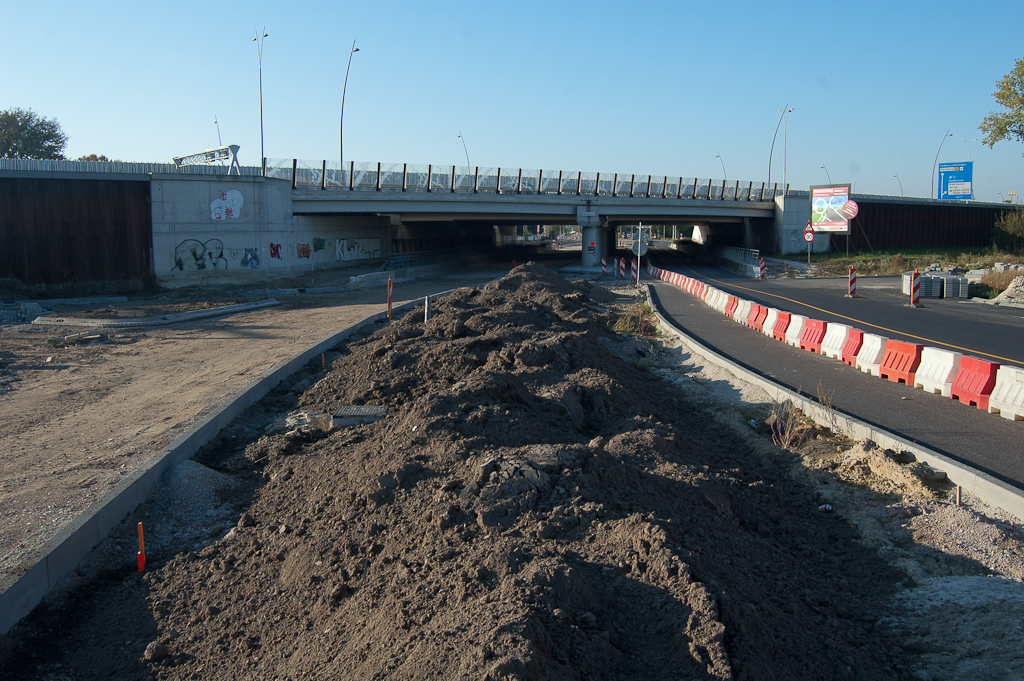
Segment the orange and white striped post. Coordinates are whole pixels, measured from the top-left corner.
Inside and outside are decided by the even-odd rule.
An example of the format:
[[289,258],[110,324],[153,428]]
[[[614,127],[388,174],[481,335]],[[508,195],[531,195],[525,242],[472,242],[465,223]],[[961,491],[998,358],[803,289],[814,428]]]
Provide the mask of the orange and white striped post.
[[619,258],[619,278],[624,280],[625,276],[625,262],[626,262],[625,258]]
[[910,306],[917,307],[920,305],[920,276],[919,271],[915,269],[911,278],[911,290],[910,294],[911,300]]
[[602,275],[607,274],[607,259],[602,257],[601,259]]
[[638,265],[638,261],[634,258],[631,262],[631,281],[639,282]]
[[764,262],[763,258],[760,258],[758,268],[758,279],[765,279],[765,271]]
[[856,284],[857,275],[855,267],[850,266],[849,271],[849,275],[848,290],[847,297],[856,297],[857,282]]

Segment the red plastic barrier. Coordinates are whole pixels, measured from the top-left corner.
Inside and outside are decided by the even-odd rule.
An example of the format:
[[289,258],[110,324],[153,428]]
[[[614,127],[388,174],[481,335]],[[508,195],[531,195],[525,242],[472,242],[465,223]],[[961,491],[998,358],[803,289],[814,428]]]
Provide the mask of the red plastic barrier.
[[791,319],[791,315],[789,312],[779,311],[777,319],[773,330],[772,337],[779,341],[785,342],[785,336]]
[[808,319],[801,337],[800,348],[809,351],[820,354],[821,350],[821,345],[825,335],[827,326],[826,322],[818,320]]
[[842,360],[848,365],[857,369],[857,356],[861,348],[863,341],[863,333],[860,329],[851,328],[848,333],[847,339],[842,351]]
[[747,318],[744,323],[749,327],[753,328],[753,326],[756,322],[757,317],[761,308],[761,306],[755,303],[751,305],[751,308]]
[[916,370],[920,364],[924,345],[891,340],[887,340],[885,347],[885,353],[880,368],[880,377],[896,383],[902,382],[912,386],[914,385]]
[[995,385],[997,374],[1000,364],[965,355],[960,360],[959,369],[951,387],[951,397],[969,406],[974,405],[983,410],[988,411],[989,398]]
[[727,305],[725,309],[725,315],[730,318],[734,317],[736,309],[739,304],[739,298],[733,295],[729,295]]
[[768,313],[768,308],[765,306],[758,306],[757,314],[751,327],[759,332],[763,333],[763,326]]

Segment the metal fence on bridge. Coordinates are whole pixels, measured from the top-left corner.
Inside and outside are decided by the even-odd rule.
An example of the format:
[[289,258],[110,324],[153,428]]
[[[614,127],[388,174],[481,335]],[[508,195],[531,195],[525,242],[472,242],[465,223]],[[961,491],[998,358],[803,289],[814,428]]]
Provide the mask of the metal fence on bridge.
[[[266,159],[266,169],[255,166],[241,166],[240,173],[244,176],[266,176],[290,181],[293,188],[353,191],[394,191],[511,194],[535,194],[733,201],[770,201],[789,189],[776,184],[718,180],[707,178],[674,177],[617,173],[445,165],[391,163],[353,162],[342,172],[337,163],[293,159]],[[227,173],[227,165],[194,165],[177,167],[173,164],[50,160],[0,159],[0,170],[142,174],[222,175]]]
[[716,180],[705,178],[675,177],[616,173],[444,165],[423,165],[388,163],[351,163],[344,171],[326,161],[314,162],[295,159],[267,159],[266,176],[292,181],[293,188],[354,191],[395,191],[510,194],[548,194],[555,195],[739,201],[771,201],[785,190],[777,184]]

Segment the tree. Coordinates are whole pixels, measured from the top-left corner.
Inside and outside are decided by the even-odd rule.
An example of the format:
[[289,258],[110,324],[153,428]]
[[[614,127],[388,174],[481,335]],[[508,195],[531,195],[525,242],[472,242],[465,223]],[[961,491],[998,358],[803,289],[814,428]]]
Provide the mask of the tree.
[[84,155],[76,159],[76,161],[97,162],[111,162],[111,159],[110,159],[104,155],[97,155],[93,152],[92,154]]
[[996,142],[1008,139],[1024,142],[1024,57],[1017,60],[1013,70],[997,82],[998,88],[993,94],[998,104],[1008,110],[1004,112],[993,112],[984,118],[979,128],[985,135],[983,142],[992,148]]
[[47,159],[64,159],[63,151],[69,139],[56,120],[41,117],[33,111],[16,108],[0,111],[0,158]]
[[1024,253],[1024,208],[1013,208],[1003,212],[995,222],[994,239],[996,246],[1010,253]]

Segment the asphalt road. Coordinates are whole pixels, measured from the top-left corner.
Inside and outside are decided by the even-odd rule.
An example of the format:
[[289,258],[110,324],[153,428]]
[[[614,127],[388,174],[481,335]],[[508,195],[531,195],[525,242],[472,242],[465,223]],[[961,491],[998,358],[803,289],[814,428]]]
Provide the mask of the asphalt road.
[[[698,341],[754,371],[785,386],[809,396],[830,395],[834,408],[973,466],[1024,490],[1024,422],[1014,422],[946,398],[868,375],[835,360],[783,344],[732,321],[697,298],[669,284],[654,281],[654,299],[661,312]],[[892,338],[948,348],[980,357],[1002,357],[1001,362],[1024,366],[1024,310],[949,300],[925,299],[925,308],[906,308],[898,278],[874,278],[857,282],[860,298],[845,298],[846,280],[801,279],[751,280],[711,267],[691,267],[661,263],[661,267],[706,281],[717,287],[756,302],[822,320],[843,323]]]

